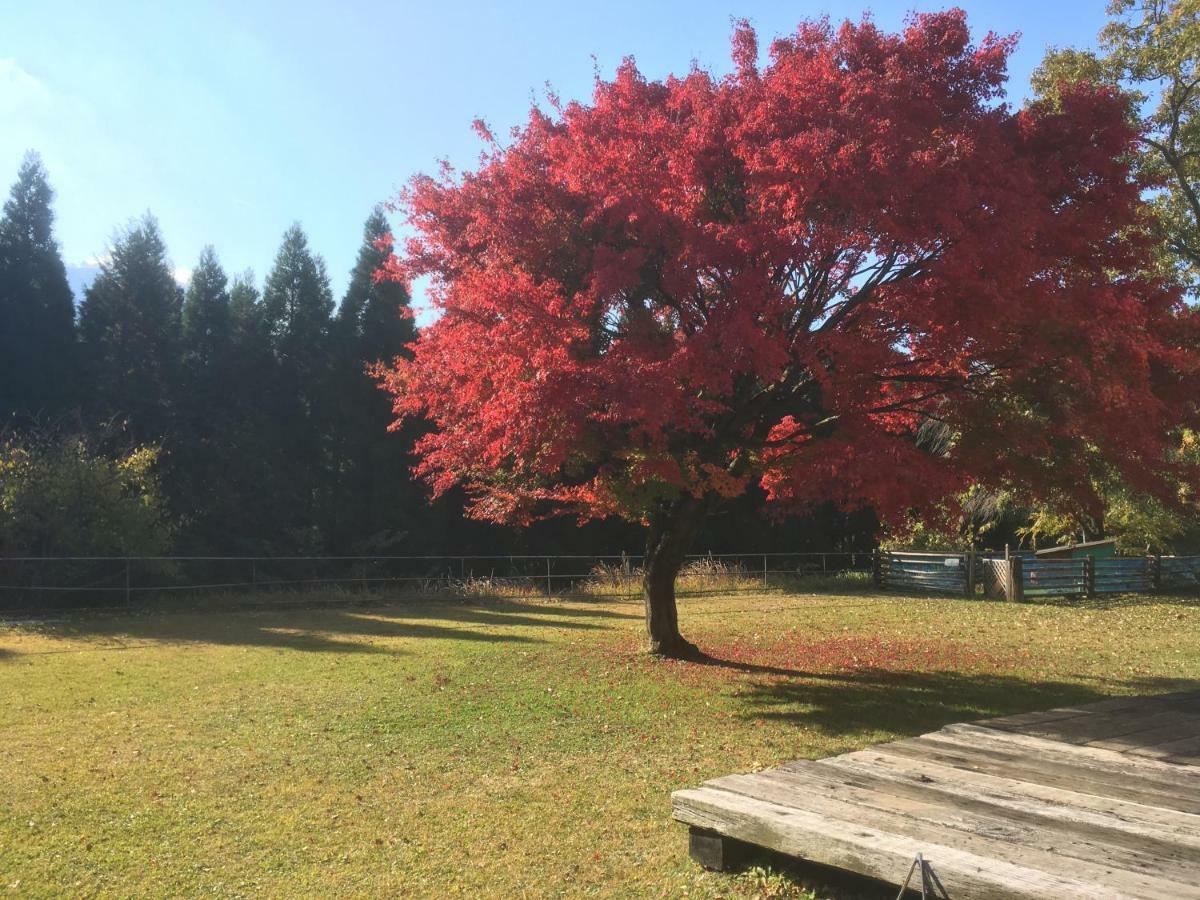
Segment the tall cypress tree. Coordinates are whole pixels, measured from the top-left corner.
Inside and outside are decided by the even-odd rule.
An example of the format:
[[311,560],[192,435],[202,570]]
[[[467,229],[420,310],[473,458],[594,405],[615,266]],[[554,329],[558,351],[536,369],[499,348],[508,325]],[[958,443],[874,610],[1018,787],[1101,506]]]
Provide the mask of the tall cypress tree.
[[260,294],[254,283],[254,273],[248,270],[233,277],[229,292],[229,309],[234,345],[244,342],[250,334],[261,335],[263,328],[263,318],[260,300]]
[[223,365],[231,337],[230,328],[230,295],[228,289],[228,279],[220,264],[212,247],[207,245],[203,250],[185,296],[182,311],[182,336],[184,357],[190,369],[196,372],[219,369]]
[[412,426],[396,434],[387,430],[392,418],[390,398],[380,391],[367,370],[370,363],[392,361],[417,334],[409,310],[410,298],[406,285],[393,281],[376,282],[374,275],[391,253],[391,231],[380,208],[374,209],[364,225],[363,241],[335,322],[339,422],[335,432],[335,453],[338,463],[335,542],[340,550],[382,551],[416,529],[415,511],[424,505],[422,496],[410,481],[404,459],[414,437]]
[[15,418],[19,422],[41,415],[54,415],[74,400],[75,368],[74,302],[59,249],[53,237],[52,191],[39,156],[31,152],[25,157],[0,220],[0,425]]
[[262,310],[277,357],[285,371],[297,378],[297,388],[308,389],[323,374],[328,356],[327,340],[334,304],[324,260],[311,252],[306,236],[299,224],[294,224],[287,231],[265,284],[262,299]]
[[283,402],[280,370],[273,353],[261,299],[250,271],[234,276],[229,289],[230,344],[223,370],[225,414],[221,442],[232,449],[220,478],[210,486],[206,522],[193,529],[198,547],[222,553],[294,553],[296,545],[281,535],[294,506],[295,476],[282,430],[294,427],[280,411],[289,407]]
[[335,425],[333,410],[336,399],[331,384],[332,361],[330,342],[331,317],[334,307],[328,275],[322,258],[312,253],[302,228],[297,223],[288,229],[264,286],[261,304],[263,320],[278,367],[278,395],[271,400],[275,435],[281,442],[278,458],[291,473],[286,490],[278,496],[280,518],[287,530],[287,539],[297,552],[321,547],[330,526],[328,501],[333,465],[331,442]]
[[236,412],[229,399],[236,386],[230,378],[232,339],[228,280],[211,245],[203,250],[184,297],[181,319],[181,349],[182,359],[172,429],[172,451],[165,459],[165,483],[172,506],[182,524],[181,542],[188,551],[220,551],[220,542],[236,515],[236,496],[231,494],[228,473],[237,465],[240,448],[234,443]]
[[410,297],[406,285],[397,281],[376,281],[375,275],[391,253],[393,244],[390,229],[381,209],[376,207],[366,221],[363,231],[363,239],[347,290],[338,312],[339,328],[355,343],[355,352],[361,360],[388,362],[416,337],[415,327],[409,311]]
[[175,281],[157,221],[149,214],[123,232],[112,247],[111,257],[87,291],[80,309],[80,334],[92,411],[100,415],[126,415],[130,424],[130,432],[137,440],[160,440],[167,434],[177,387],[182,291]]

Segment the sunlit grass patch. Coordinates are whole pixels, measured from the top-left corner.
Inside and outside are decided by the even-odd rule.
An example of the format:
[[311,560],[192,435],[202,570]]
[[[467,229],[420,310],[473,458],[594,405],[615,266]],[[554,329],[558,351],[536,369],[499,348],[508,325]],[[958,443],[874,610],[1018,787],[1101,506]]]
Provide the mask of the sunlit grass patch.
[[208,612],[200,600],[184,612],[83,616],[0,629],[0,727],[5,739],[5,767],[0,779],[0,884],[23,896],[177,894],[403,896],[807,896],[777,867],[730,876],[702,872],[686,858],[684,830],[670,821],[669,791],[721,774],[825,755],[966,719],[1193,684],[1200,675],[1200,608],[1185,599],[1088,608],[771,589],[763,594],[686,594],[681,601],[682,628],[712,656],[706,664],[655,661],[643,655],[639,600],[502,596],[431,601],[356,594],[305,595],[315,608],[270,605],[243,612]]

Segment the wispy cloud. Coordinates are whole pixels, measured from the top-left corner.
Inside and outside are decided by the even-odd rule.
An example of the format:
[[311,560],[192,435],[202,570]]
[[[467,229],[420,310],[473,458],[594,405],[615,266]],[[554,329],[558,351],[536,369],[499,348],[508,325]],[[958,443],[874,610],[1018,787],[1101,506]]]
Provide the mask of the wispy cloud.
[[[70,267],[72,269],[80,273],[90,273],[89,281],[99,273],[102,267],[112,264],[112,254],[107,252],[89,257],[82,262]],[[187,287],[192,277],[193,269],[187,266],[173,266],[171,273],[176,283],[183,287]]]
[[0,114],[5,114],[44,108],[52,102],[53,94],[50,88],[42,81],[23,68],[14,57],[0,57]]

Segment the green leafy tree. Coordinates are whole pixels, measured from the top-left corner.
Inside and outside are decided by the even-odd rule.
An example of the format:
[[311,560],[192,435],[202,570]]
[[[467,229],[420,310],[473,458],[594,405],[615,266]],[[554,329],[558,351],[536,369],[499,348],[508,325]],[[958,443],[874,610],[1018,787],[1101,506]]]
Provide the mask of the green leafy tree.
[[1196,548],[1200,535],[1200,507],[1196,484],[1188,480],[1200,464],[1200,439],[1194,431],[1184,429],[1171,456],[1182,474],[1176,494],[1169,502],[1134,489],[1109,468],[1098,464],[1094,465],[1093,490],[1097,502],[1086,508],[1064,496],[1050,495],[1031,505],[1029,523],[1019,532],[1033,546],[1043,546],[1112,538],[1122,552],[1184,552]]
[[[1158,273],[1178,282],[1194,298],[1200,290],[1200,21],[1200,0],[1112,0],[1107,7],[1111,19],[1100,34],[1099,50],[1052,49],[1031,79],[1038,102],[1054,104],[1076,83],[1107,84],[1126,94],[1129,114],[1142,131],[1136,161],[1137,174],[1150,186],[1146,231],[1156,240]],[[1086,511],[1067,501],[1044,500],[1033,507],[1033,518],[1023,532],[1030,540],[1060,542],[1103,536],[1116,538],[1119,546],[1126,550],[1163,549],[1189,541],[1198,524],[1194,503],[1177,508],[1144,494],[1107,472],[1097,471],[1093,478],[1102,507]],[[1184,458],[1189,438],[1185,433],[1181,445]]]
[[80,333],[88,383],[90,409],[102,416],[122,415],[128,417],[132,434],[141,441],[158,441],[168,432],[179,367],[182,290],[176,283],[157,221],[149,214],[118,237],[98,277],[87,290],[80,311]]
[[942,506],[941,514],[928,521],[914,518],[888,530],[881,545],[887,549],[935,550],[992,550],[1018,545],[1031,520],[1031,508],[1020,499],[1016,491],[1009,489],[995,490],[976,484]]
[[1200,23],[1200,0],[1112,0],[1107,8],[1112,19],[1101,33],[1099,50],[1051,49],[1031,80],[1036,95],[1043,101],[1056,103],[1063,88],[1080,81],[1111,84],[1128,95],[1130,116],[1140,118],[1143,129],[1137,169],[1149,183],[1161,186],[1151,197],[1153,220],[1151,226],[1161,240],[1163,269],[1172,271],[1182,284],[1195,291],[1200,273]]
[[1102,518],[1086,513],[1061,498],[1053,498],[1032,508],[1030,521],[1019,533],[1033,547],[1064,545],[1094,540],[1115,539],[1119,551],[1129,553],[1154,552],[1168,552],[1177,538],[1184,534],[1186,523],[1180,513],[1154,498],[1132,491],[1118,483],[1109,486],[1109,490],[1103,495],[1104,507]]
[[67,406],[74,397],[75,360],[74,303],[58,246],[53,235],[52,191],[39,156],[30,152],[24,159],[0,220],[0,411],[0,422],[56,414]]

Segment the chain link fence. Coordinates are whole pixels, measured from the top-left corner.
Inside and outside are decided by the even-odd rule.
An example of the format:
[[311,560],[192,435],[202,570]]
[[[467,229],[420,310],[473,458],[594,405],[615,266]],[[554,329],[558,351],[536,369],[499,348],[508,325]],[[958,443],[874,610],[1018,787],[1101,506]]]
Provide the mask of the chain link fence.
[[[245,594],[276,591],[333,590],[375,591],[406,595],[517,595],[578,593],[595,596],[631,595],[640,591],[642,556],[629,554],[606,555],[323,556],[291,557],[0,557],[0,608],[11,611],[120,607],[158,598],[206,593]],[[702,554],[688,556],[679,579],[680,592],[752,590],[856,572],[865,580],[871,574],[871,552],[838,552]]]

